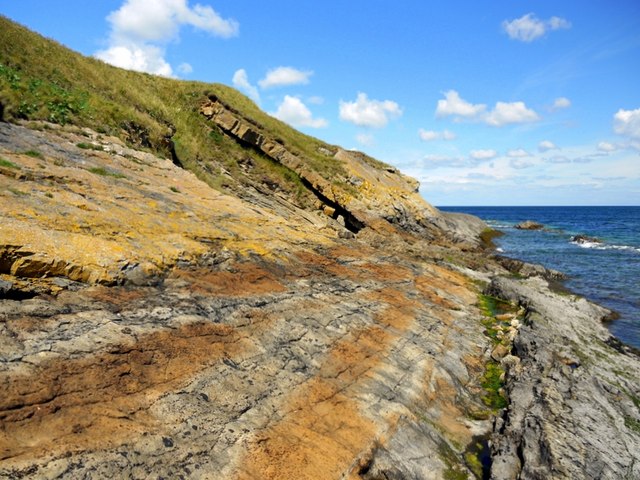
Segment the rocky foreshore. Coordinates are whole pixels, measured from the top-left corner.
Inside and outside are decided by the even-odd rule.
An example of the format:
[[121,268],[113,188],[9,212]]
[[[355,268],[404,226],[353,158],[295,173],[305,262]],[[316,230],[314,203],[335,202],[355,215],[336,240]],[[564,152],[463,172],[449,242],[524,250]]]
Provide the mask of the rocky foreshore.
[[[514,479],[640,478],[640,360],[613,340],[601,323],[608,312],[578,297],[549,290],[546,279],[558,280],[559,272],[494,257],[476,241],[485,225],[470,217],[442,214],[415,195],[415,184],[394,172],[370,169],[354,155],[341,154],[353,178],[365,178],[370,196],[326,198],[331,186],[316,180],[323,197],[360,221],[355,232],[325,212],[326,202],[314,212],[258,186],[234,196],[215,190],[175,164],[86,129],[37,125],[37,130],[0,123],[0,155],[4,161],[0,176],[0,378],[4,387],[0,400],[0,478],[402,479],[477,478]],[[375,214],[387,198],[394,207]]]

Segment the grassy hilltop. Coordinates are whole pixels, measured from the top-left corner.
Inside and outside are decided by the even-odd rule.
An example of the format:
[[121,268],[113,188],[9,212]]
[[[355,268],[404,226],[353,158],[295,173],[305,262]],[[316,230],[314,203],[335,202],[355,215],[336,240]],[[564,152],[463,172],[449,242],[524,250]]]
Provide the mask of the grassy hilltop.
[[[0,102],[3,120],[44,120],[55,123],[89,127],[103,134],[122,138],[133,147],[146,149],[170,159],[174,153],[182,165],[216,188],[238,186],[250,180],[239,165],[249,157],[252,162],[251,178],[268,183],[275,183],[281,188],[300,197],[305,193],[297,175],[225,136],[199,113],[200,106],[211,96],[216,97],[259,129],[280,142],[290,151],[303,156],[312,169],[329,181],[338,182],[344,173],[338,160],[318,152],[322,148],[335,151],[334,147],[299,132],[262,111],[249,99],[234,89],[221,84],[178,80],[125,70],[108,65],[97,59],[85,57],[0,16]],[[373,164],[380,166],[380,162],[368,159]]]

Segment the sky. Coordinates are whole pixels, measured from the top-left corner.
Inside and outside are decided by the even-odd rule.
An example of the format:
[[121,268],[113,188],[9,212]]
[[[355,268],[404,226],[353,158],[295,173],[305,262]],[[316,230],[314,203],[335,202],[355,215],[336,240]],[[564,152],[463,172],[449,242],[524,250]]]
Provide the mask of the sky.
[[480,0],[416,1],[350,0],[298,1],[212,0],[2,0],[0,13],[74,50],[122,67],[183,79],[222,83],[239,88],[266,112],[323,141],[361,151],[393,165],[421,181],[420,193],[436,206],[501,205],[640,205],[640,0]]

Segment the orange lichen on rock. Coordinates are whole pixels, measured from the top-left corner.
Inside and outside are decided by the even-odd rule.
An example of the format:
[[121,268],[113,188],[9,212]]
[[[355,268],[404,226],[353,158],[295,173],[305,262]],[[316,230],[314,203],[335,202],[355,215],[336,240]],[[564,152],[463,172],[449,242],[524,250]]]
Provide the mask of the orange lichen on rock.
[[2,374],[4,389],[0,402],[0,460],[27,454],[31,457],[60,450],[69,451],[107,446],[130,440],[132,436],[153,428],[156,421],[146,411],[149,405],[163,393],[172,390],[199,371],[246,348],[246,343],[234,328],[219,324],[190,324],[171,330],[161,330],[141,338],[109,347],[107,352],[76,359],[51,360],[32,366],[29,373],[21,372],[15,375]]

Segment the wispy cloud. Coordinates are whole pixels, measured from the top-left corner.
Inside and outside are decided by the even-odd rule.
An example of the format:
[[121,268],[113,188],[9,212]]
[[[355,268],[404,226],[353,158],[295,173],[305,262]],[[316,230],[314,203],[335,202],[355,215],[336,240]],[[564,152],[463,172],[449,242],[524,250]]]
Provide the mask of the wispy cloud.
[[165,58],[165,50],[167,43],[177,38],[181,27],[187,25],[222,38],[229,38],[238,34],[239,25],[234,19],[224,19],[211,7],[197,4],[190,8],[187,0],[126,0],[122,6],[107,17],[111,27],[108,48],[95,53],[96,57],[108,63],[123,68],[166,76],[174,76],[173,68]]
[[571,23],[565,19],[554,16],[546,20],[540,20],[534,13],[529,13],[521,17],[513,20],[505,20],[502,24],[503,29],[511,39],[529,43],[543,36],[549,31],[553,31],[563,29],[567,29],[571,27]]
[[497,152],[495,150],[491,149],[482,149],[478,150],[472,150],[470,153],[471,158],[472,158],[476,160],[489,160],[496,157],[497,156]]
[[379,128],[386,126],[390,120],[400,117],[402,114],[402,110],[396,102],[389,100],[377,100],[369,99],[365,93],[358,93],[355,101],[350,102],[340,101],[339,108],[339,113],[340,119],[360,126]]
[[552,111],[555,111],[568,108],[571,106],[571,102],[568,98],[564,97],[560,97],[555,99],[553,104],[551,108]]
[[558,147],[552,142],[548,140],[542,140],[538,145],[538,150],[541,152],[545,152],[558,149]]
[[448,130],[438,131],[419,129],[418,133],[419,137],[422,141],[427,142],[439,140],[443,140],[450,141],[456,139],[456,134]]

